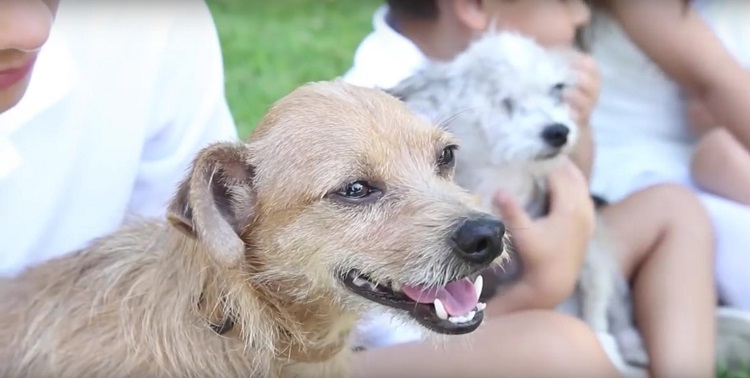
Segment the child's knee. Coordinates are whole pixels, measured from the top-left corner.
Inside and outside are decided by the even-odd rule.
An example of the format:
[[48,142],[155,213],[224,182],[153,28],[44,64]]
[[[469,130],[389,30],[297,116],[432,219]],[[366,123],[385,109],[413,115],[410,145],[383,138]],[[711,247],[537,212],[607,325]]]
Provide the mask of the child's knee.
[[662,215],[664,222],[670,225],[683,225],[687,223],[697,226],[705,226],[710,228],[710,220],[707,212],[698,195],[691,189],[683,185],[667,183],[656,185],[643,190],[643,195],[648,197],[647,203],[652,210]]
[[740,145],[738,141],[734,138],[730,132],[724,128],[715,128],[704,135],[700,140],[698,144],[699,147],[705,147],[707,150],[719,153],[724,150],[723,147],[736,145]]
[[669,240],[682,240],[681,244],[690,243],[694,247],[684,253],[700,254],[705,257],[713,257],[713,228],[708,214],[698,195],[689,188],[678,184],[668,184],[655,185],[641,190],[613,205],[611,209],[605,209],[606,218],[618,233],[625,252],[621,262],[625,271],[629,273],[643,262],[646,257],[652,253],[659,244]]
[[689,244],[693,247],[682,251],[685,257],[692,254],[694,258],[713,261],[715,254],[714,242],[715,238],[712,222],[707,210],[696,193],[687,187],[675,184],[663,184],[652,188],[651,200],[660,219],[660,232],[659,239],[663,241],[669,240],[678,241],[680,245]]
[[702,136],[697,145],[691,163],[691,169],[694,174],[709,173],[715,169],[726,163],[727,160],[735,158],[737,152],[743,149],[742,145],[724,128],[715,128]]

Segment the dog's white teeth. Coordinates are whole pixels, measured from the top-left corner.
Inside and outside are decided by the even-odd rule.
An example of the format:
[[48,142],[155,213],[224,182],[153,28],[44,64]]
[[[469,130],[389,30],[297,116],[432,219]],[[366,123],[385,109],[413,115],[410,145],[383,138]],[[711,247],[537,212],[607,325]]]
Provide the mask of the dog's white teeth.
[[369,282],[359,277],[354,277],[352,282],[357,286],[363,286]]
[[366,281],[369,285],[370,289],[374,291],[375,290],[377,290],[378,286],[376,283],[370,281]]
[[444,306],[440,300],[435,298],[434,303],[435,311],[438,317],[443,320],[447,320],[449,318],[446,310]]
[[473,285],[476,293],[478,299],[481,295],[483,288],[483,279],[482,275],[479,275],[475,280]]
[[465,315],[461,316],[449,317],[448,320],[452,323],[457,324],[471,322],[469,321],[473,320],[477,312],[473,310],[471,311]]
[[476,310],[481,312],[482,311],[486,308],[486,304],[481,302],[478,302],[476,306]]
[[394,282],[392,282],[391,285],[391,289],[395,292],[401,292],[402,285],[398,283]]

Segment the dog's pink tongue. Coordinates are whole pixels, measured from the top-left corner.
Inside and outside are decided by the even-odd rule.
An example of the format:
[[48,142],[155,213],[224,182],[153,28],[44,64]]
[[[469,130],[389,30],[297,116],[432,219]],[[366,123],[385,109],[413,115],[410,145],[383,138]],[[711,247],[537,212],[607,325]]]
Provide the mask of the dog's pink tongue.
[[467,277],[459,280],[450,282],[444,287],[439,287],[413,286],[405,285],[401,289],[409,298],[419,303],[433,303],[435,299],[440,299],[444,306],[447,313],[453,316],[460,316],[466,314],[476,307],[478,299],[473,283]]

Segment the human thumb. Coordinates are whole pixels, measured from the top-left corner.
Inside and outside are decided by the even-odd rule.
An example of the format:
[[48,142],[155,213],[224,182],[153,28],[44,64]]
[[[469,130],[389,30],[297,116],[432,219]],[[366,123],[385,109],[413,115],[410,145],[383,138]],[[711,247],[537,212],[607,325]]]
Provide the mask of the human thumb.
[[501,218],[509,230],[513,230],[529,228],[531,224],[531,219],[517,201],[507,193],[501,191],[495,194],[492,203],[495,211]]

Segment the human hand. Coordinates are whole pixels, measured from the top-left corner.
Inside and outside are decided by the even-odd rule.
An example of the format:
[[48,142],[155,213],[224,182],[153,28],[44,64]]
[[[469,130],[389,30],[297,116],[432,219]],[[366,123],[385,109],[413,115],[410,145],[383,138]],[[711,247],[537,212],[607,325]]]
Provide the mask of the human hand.
[[494,199],[496,210],[506,224],[506,229],[510,232],[515,250],[523,265],[523,274],[520,279],[536,297],[539,303],[536,307],[554,307],[571,295],[580,271],[588,242],[593,235],[594,225],[594,205],[589,193],[587,181],[579,169],[570,161],[566,159],[562,165],[548,177],[550,195],[549,212],[546,216],[532,220],[520,205],[506,193],[498,193]]
[[578,52],[574,52],[572,56],[572,63],[576,76],[576,85],[566,89],[563,94],[563,98],[573,111],[576,121],[580,126],[584,126],[588,125],[590,116],[598,100],[601,83],[601,79],[598,67],[595,60],[590,56],[586,54]]

